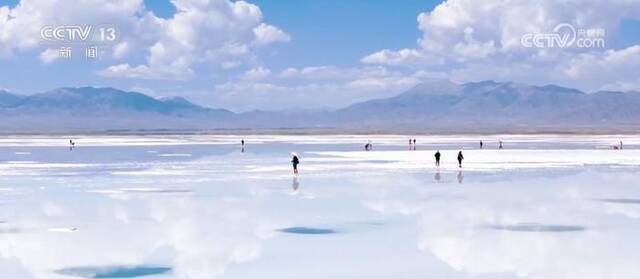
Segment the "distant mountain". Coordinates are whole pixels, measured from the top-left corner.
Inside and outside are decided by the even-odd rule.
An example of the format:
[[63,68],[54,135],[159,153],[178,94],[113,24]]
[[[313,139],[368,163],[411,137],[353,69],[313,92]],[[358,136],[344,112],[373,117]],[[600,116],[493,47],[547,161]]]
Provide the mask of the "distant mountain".
[[172,98],[164,100],[159,100],[137,92],[127,92],[111,88],[81,87],[83,88],[62,88],[22,98],[8,107],[18,112],[49,113],[55,113],[81,115],[101,115],[112,116],[113,113],[154,113],[166,115],[186,113],[192,113],[215,112],[223,114],[226,113],[231,114],[231,112],[224,110],[215,110],[202,107],[193,104],[182,98]]
[[15,94],[13,94],[4,90],[0,90],[0,108],[3,107],[10,107],[15,105],[19,102],[20,102],[23,97]]
[[197,110],[206,110],[206,108],[196,105],[192,103],[186,99],[182,97],[169,97],[167,98],[162,98],[161,100],[164,104],[169,105],[170,105],[174,108],[190,109]]
[[237,114],[223,109],[211,109],[194,104],[181,97],[158,99],[136,92],[127,92],[112,88],[63,88],[25,97],[0,91],[0,130],[4,132],[52,132],[159,129],[174,130],[249,129],[326,129],[337,132],[405,131],[436,132],[524,132],[569,131],[577,132],[612,131],[629,132],[640,128],[640,93],[603,91],[588,94],[578,90],[554,85],[536,86],[506,82],[483,81],[462,84],[439,82],[421,84],[392,98],[371,100],[333,111],[256,111]]
[[587,94],[578,90],[553,85],[535,86],[513,83],[504,83],[489,81],[461,84],[446,83],[422,84],[398,96],[386,99],[373,100],[356,104],[332,113],[332,120],[347,123],[351,126],[357,126],[375,128],[424,128],[438,130],[480,131],[484,129],[509,131],[509,130],[565,128],[635,128],[640,127],[640,94],[616,92],[599,92]]
[[43,132],[58,131],[100,131],[112,129],[124,130],[135,129],[203,129],[218,125],[224,126],[225,121],[234,116],[232,112],[222,109],[212,109],[199,106],[179,97],[159,100],[137,92],[128,92],[112,88],[80,87],[82,88],[62,88],[21,98],[16,101],[13,97],[0,108],[0,114],[4,120],[0,124],[0,128],[9,131]]

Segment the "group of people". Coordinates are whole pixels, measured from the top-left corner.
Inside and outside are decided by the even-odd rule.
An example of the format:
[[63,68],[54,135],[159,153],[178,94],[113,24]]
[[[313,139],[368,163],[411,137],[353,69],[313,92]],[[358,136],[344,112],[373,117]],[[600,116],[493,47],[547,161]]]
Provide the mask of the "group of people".
[[[300,162],[299,156],[295,153],[292,153],[292,157],[291,162],[293,166],[293,170],[294,174],[298,175],[298,166]],[[440,166],[440,162],[442,155],[438,149],[434,155],[435,159],[435,164],[438,168]],[[457,160],[459,168],[462,168],[462,163],[464,159],[464,156],[461,149],[457,155]],[[370,151],[374,148],[370,140],[364,147],[366,151]],[[409,140],[409,145],[415,149],[416,144],[417,140],[414,138]],[[70,148],[71,150],[75,147],[76,143],[71,139],[69,141]],[[622,149],[623,145],[621,140],[618,146],[614,146],[614,149]],[[244,153],[245,142],[243,138],[241,141],[242,151]],[[503,143],[500,139],[498,147],[499,149],[503,149]],[[479,142],[480,150],[485,146],[482,140]]]
[[[438,149],[434,155],[435,159],[435,164],[438,168],[440,165],[441,154],[439,150]],[[459,167],[460,168],[462,168],[462,162],[464,159],[464,157],[461,150],[458,152],[457,159]]]
[[[300,162],[298,155],[292,152],[292,161],[294,174],[298,174],[298,169],[297,167]],[[464,156],[461,149],[457,155],[457,160],[459,168],[462,168],[462,163],[464,159]],[[440,166],[441,154],[438,149],[434,155],[435,159],[435,164],[438,168]],[[417,141],[415,138],[409,138],[409,147],[415,150],[415,148]],[[370,151],[374,148],[370,140],[364,146],[365,151]],[[498,149],[504,149],[503,141],[499,139],[498,145]],[[479,144],[480,149],[483,149],[485,143],[480,139]],[[620,142],[620,149],[622,149],[622,142]],[[244,148],[244,139],[241,143]]]
[[417,143],[416,145],[417,140],[415,138],[411,139],[410,137],[409,142],[409,150],[416,150],[416,149]]
[[[298,166],[300,162],[299,156],[295,153],[291,153],[292,157],[291,162],[293,166],[293,170],[294,174],[298,175]],[[457,159],[459,168],[462,168],[462,163],[464,159],[464,157],[462,153],[462,149],[458,152]],[[434,155],[435,157],[435,163],[439,168],[440,164],[441,154],[439,150],[438,149]],[[372,146],[371,142],[368,142],[365,146],[365,150],[368,151],[372,150]],[[414,145],[415,147],[416,140],[414,139],[410,139],[409,143]],[[244,139],[242,142],[242,146],[244,147]],[[482,144],[482,140],[480,143],[482,148],[483,142]],[[499,143],[502,144],[502,142]]]

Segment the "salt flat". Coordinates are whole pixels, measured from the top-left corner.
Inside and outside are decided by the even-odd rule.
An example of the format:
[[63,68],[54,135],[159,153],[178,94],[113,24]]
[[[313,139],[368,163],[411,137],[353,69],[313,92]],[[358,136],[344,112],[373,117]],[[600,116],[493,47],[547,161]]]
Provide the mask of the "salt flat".
[[[173,135],[169,136],[6,136],[0,139],[0,272],[6,278],[138,277],[157,278],[636,278],[639,273],[640,227],[640,135],[483,135],[415,136],[418,145],[410,148],[405,135],[259,135],[253,136]],[[290,152],[297,152],[301,156],[300,176],[291,175]],[[433,155],[436,149],[442,152],[442,165],[435,168]],[[455,156],[460,149],[466,157],[462,168],[458,168]],[[366,152],[362,146],[371,140],[374,150]],[[621,141],[625,144],[623,151],[610,148]],[[67,145],[70,137],[78,144],[72,151]],[[497,149],[498,140],[503,140],[505,149]],[[479,150],[478,141],[483,140],[486,148]],[[240,145],[241,138],[247,143],[243,151]]]

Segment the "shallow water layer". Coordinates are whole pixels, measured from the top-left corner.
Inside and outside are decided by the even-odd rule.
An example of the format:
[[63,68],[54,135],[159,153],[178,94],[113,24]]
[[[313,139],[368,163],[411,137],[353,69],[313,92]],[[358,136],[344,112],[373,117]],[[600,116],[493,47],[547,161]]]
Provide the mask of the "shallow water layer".
[[[175,135],[169,136],[73,136],[77,148],[68,149],[68,137],[22,136],[0,138],[0,273],[3,278],[468,278],[636,278],[640,271],[640,239],[640,137],[631,135],[568,136],[564,135],[419,136],[415,147],[407,145],[409,136],[371,135],[312,136],[244,136]],[[291,174],[290,152],[299,153],[301,161],[299,177]],[[442,154],[442,165],[436,168],[432,154],[438,149]],[[455,157],[460,149],[466,156],[460,169]],[[371,140],[374,151],[364,151],[363,145]],[[621,141],[625,142],[623,150],[612,150]],[[484,149],[479,149],[479,140],[485,141]],[[242,138],[248,143],[242,148],[239,144]],[[496,149],[501,139],[505,148]]]

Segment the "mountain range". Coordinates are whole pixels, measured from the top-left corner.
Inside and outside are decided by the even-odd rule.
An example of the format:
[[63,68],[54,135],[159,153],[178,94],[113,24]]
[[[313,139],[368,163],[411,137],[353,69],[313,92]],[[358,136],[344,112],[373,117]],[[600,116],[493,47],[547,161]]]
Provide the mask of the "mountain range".
[[95,132],[116,131],[187,130],[241,130],[266,129],[307,130],[345,132],[518,132],[632,132],[640,128],[640,93],[604,91],[589,93],[554,85],[536,86],[507,82],[482,81],[461,84],[442,81],[421,84],[392,98],[371,100],[335,110],[315,112],[297,111],[255,111],[239,113],[196,105],[181,97],[158,99],[136,92],[129,92],[111,88],[82,87],[78,88],[62,88],[25,97],[0,90],[0,128],[3,133]]

